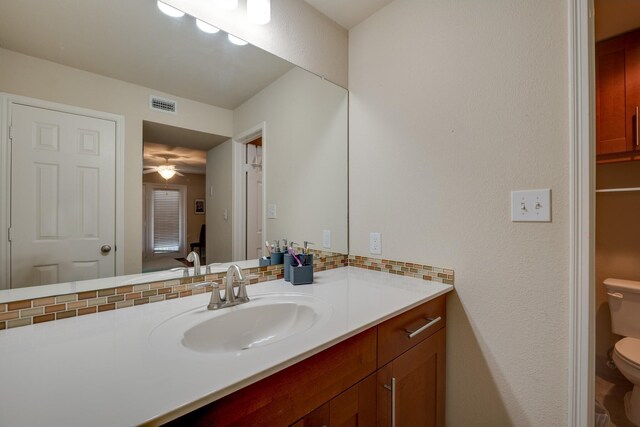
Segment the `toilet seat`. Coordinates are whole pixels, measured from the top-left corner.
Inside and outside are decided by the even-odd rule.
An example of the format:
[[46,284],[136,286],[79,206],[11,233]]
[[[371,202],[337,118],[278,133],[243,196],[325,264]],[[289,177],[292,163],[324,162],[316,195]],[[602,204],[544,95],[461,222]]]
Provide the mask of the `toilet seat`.
[[628,337],[626,337],[618,341],[615,345],[614,350],[620,358],[640,371],[640,339]]

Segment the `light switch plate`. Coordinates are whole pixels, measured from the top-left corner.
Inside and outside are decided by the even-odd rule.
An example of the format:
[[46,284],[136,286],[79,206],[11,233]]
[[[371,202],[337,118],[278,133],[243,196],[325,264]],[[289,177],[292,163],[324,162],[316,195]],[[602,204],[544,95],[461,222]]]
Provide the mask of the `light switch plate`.
[[512,222],[551,222],[551,189],[544,189],[538,190],[514,191],[511,194],[511,218]]
[[267,218],[270,219],[276,219],[277,217],[277,209],[276,204],[268,204],[267,207]]
[[329,230],[323,230],[323,248],[330,249],[331,247],[331,231]]

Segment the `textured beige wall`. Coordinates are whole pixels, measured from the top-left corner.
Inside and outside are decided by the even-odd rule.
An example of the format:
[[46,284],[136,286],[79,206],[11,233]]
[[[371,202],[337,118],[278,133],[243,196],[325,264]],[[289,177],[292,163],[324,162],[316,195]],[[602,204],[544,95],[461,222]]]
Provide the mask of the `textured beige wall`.
[[[368,255],[368,232],[382,232],[382,257],[454,268],[456,293],[449,296],[447,328],[447,424],[451,426],[559,426],[567,423],[569,221],[568,214],[568,123],[567,2],[546,0],[397,0],[350,31],[349,60],[350,123],[350,254]],[[510,218],[510,191],[551,187],[553,196],[553,223],[511,223]]]
[[[207,215],[207,263],[233,261],[232,244],[233,192],[232,181],[232,141],[229,140],[208,151],[207,156],[207,166],[206,189],[213,189],[213,194],[208,190],[206,195]],[[224,219],[224,209],[227,209],[227,220]]]
[[[640,228],[638,224],[640,216],[640,191],[638,192],[597,193],[596,198],[596,338],[596,372],[605,377],[611,373],[605,365],[608,351],[620,337],[611,332],[610,312],[606,292],[602,282],[608,277],[640,281]],[[596,188],[617,188],[640,187],[640,162],[621,163],[598,165],[596,169]]]
[[315,242],[315,248],[322,249],[322,230],[330,230],[332,235],[330,251],[344,253],[348,252],[347,231],[347,163],[348,95],[346,90],[322,79],[315,75],[299,68],[294,68],[239,107],[234,112],[234,134],[240,134],[265,121],[267,134],[264,140],[266,204],[274,203],[277,207],[277,219],[266,219],[266,240],[287,239],[301,244],[305,241]]
[[348,35],[347,31],[302,0],[271,0],[271,22],[265,25],[257,25],[249,23],[246,18],[245,2],[241,1],[237,10],[229,12],[213,7],[209,0],[164,0],[165,2],[194,16],[198,17],[263,49],[340,85],[346,88],[348,76]]
[[[142,182],[141,178],[143,145],[142,124],[144,120],[226,136],[232,136],[232,111],[178,97],[151,89],[53,63],[0,48],[0,92],[4,92],[121,115],[125,117],[125,154],[124,177],[125,240],[124,244],[125,274],[140,273],[142,258]],[[152,111],[148,106],[150,94],[169,97],[178,101],[179,113],[174,115]]]

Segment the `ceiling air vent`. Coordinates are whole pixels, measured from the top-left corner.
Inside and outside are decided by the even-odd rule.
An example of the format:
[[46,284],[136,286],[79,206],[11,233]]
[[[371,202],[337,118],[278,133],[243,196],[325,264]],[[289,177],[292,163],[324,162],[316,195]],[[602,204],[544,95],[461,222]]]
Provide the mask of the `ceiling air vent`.
[[152,95],[150,98],[150,109],[157,111],[174,114],[177,114],[177,102],[173,100]]

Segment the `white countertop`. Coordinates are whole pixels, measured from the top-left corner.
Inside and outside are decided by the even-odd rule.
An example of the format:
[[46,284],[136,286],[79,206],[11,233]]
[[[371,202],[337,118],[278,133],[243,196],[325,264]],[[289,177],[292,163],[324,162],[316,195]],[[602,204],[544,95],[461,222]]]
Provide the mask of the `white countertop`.
[[247,288],[250,297],[271,293],[292,292],[312,296],[329,304],[331,315],[311,329],[270,345],[232,353],[201,354],[184,349],[161,349],[151,344],[149,338],[152,330],[168,318],[208,304],[209,293],[92,315],[0,331],[0,426],[125,426],[141,424],[153,420],[157,424],[220,398],[297,362],[404,311],[452,290],[453,286],[351,267],[345,267],[316,273],[314,285],[293,286],[281,280],[252,285]]

